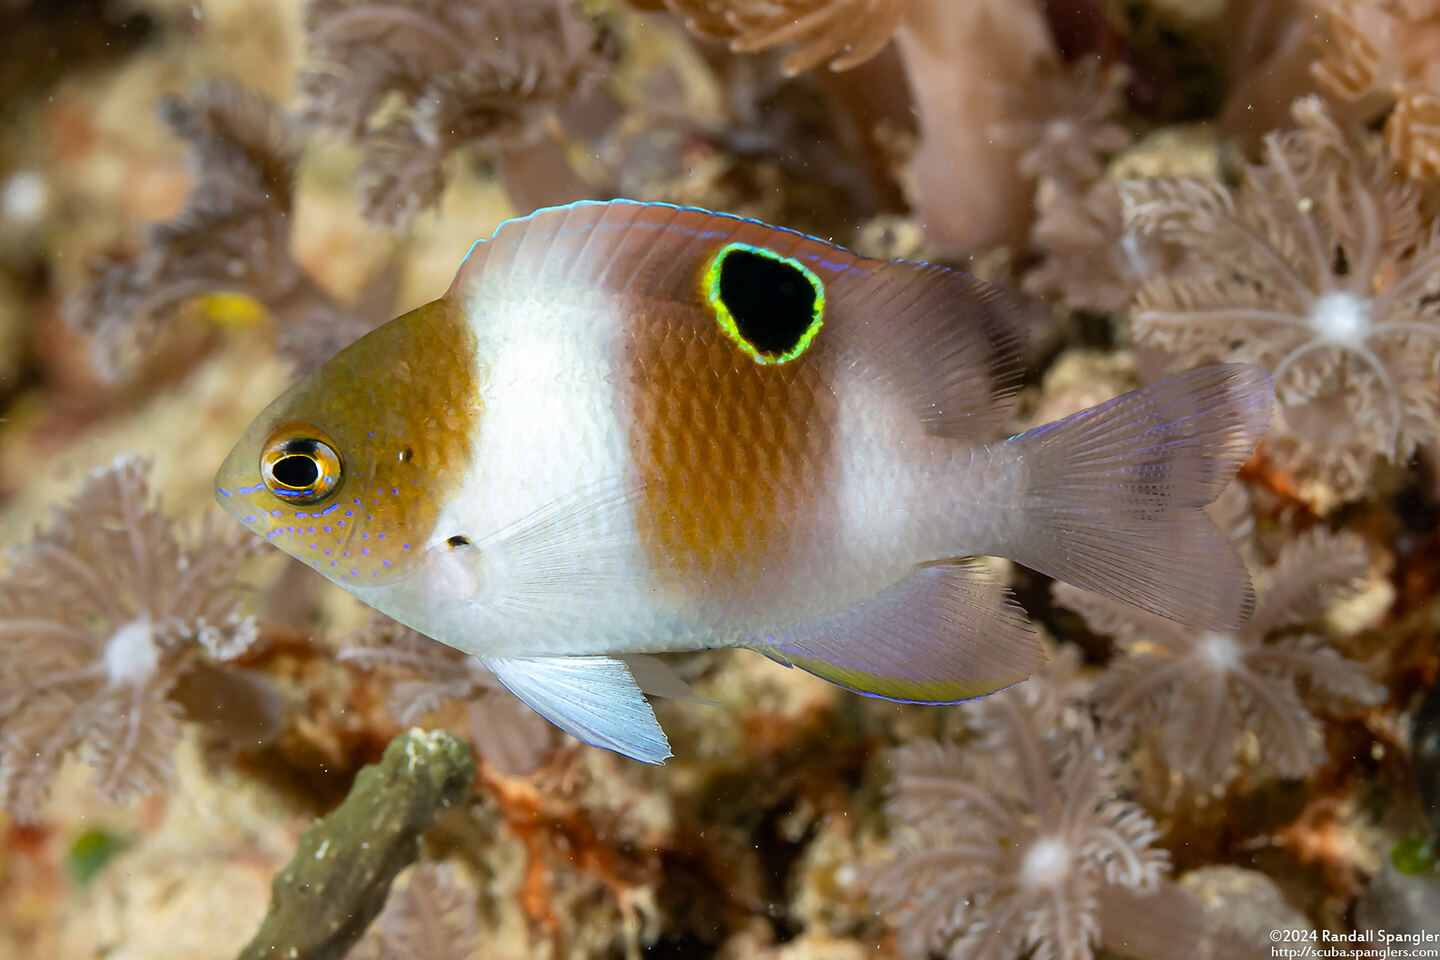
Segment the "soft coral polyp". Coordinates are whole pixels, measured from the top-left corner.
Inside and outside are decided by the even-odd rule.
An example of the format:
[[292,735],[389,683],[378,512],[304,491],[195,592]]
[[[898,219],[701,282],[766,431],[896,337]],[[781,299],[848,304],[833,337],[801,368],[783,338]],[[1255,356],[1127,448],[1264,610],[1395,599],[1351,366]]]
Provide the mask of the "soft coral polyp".
[[1279,405],[1270,452],[1294,472],[1320,474],[1342,499],[1362,493],[1375,460],[1405,461],[1418,445],[1440,443],[1440,250],[1434,226],[1426,223],[1419,186],[1400,175],[1369,134],[1338,125],[1313,97],[1296,103],[1297,130],[1267,136],[1264,163],[1250,166],[1239,188],[1201,179],[1130,181],[1121,185],[1126,233],[1174,249],[1179,268],[1151,276],[1138,292],[1131,317],[1136,343],[1163,352],[1173,370],[1229,359],[1260,363],[1274,374]]
[[1037,838],[1025,853],[1021,861],[1019,879],[1021,885],[1033,890],[1061,886],[1070,875],[1077,852],[1062,836],[1054,835]]
[[154,676],[160,664],[160,651],[156,644],[154,628],[148,617],[142,616],[123,625],[113,632],[104,645],[101,659],[109,687],[132,687],[141,685]]
[[1324,342],[1331,343],[1350,349],[1361,346],[1373,328],[1368,302],[1352,293],[1344,291],[1333,291],[1325,294],[1315,301],[1308,317],[1308,323]]
[[[1367,678],[1363,665],[1340,656],[1317,629],[1306,627],[1321,619],[1328,605],[1351,589],[1370,569],[1365,543],[1355,534],[1335,535],[1317,527],[1289,542],[1273,564],[1258,570],[1256,607],[1250,620],[1235,632],[1198,631],[1130,609],[1063,584],[1053,588],[1057,602],[1079,613],[1093,631],[1114,637],[1118,654],[1094,689],[1102,725],[1126,738],[1152,745],[1182,791],[1200,790],[1237,779],[1248,765],[1259,766],[1264,773],[1294,778],[1306,775],[1322,759],[1320,723],[1307,699],[1325,698],[1330,709],[1376,704],[1384,689]],[[1257,748],[1252,763],[1241,764],[1239,745],[1248,733]]]
[[29,544],[9,548],[8,574],[0,580],[0,794],[0,806],[24,821],[40,816],[51,783],[67,756],[78,754],[94,765],[97,789],[104,798],[117,802],[162,790],[170,779],[171,753],[180,735],[180,706],[168,696],[178,681],[208,653],[224,658],[254,638],[253,622],[239,615],[235,566],[254,551],[257,541],[236,524],[219,531],[207,525],[197,539],[184,538],[151,497],[147,464],[127,456],[90,476],[71,505],[56,511],[52,524]]

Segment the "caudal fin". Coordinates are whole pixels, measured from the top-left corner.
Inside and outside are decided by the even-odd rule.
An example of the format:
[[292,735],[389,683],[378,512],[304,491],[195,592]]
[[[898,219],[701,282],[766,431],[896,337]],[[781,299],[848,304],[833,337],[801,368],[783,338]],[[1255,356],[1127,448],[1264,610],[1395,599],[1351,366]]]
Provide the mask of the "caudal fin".
[[1254,604],[1249,576],[1235,551],[1201,508],[1214,500],[1248,457],[1269,423],[1273,394],[1270,376],[1256,365],[1226,364],[1193,370],[1015,437],[1008,442],[1025,459],[1027,484],[1020,498],[1021,522],[1006,555],[1030,568],[1112,599],[1129,603],[1193,627],[1232,630],[1248,617]]

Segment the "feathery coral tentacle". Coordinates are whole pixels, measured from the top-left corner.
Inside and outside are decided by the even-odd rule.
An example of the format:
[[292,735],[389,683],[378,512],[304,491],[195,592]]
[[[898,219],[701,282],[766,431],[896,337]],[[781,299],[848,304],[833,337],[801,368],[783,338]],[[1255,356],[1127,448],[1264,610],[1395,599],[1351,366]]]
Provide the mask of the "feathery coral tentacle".
[[1193,180],[1128,182],[1120,186],[1127,232],[1137,238],[1153,238],[1190,254],[1171,275],[1153,275],[1138,292],[1132,316],[1137,343],[1166,353],[1172,369],[1229,359],[1258,361],[1274,372],[1281,405],[1271,435],[1270,456],[1295,473],[1326,475],[1342,499],[1363,492],[1370,466],[1382,460],[1402,461],[1419,445],[1440,439],[1440,411],[1425,399],[1435,391],[1430,376],[1411,376],[1412,358],[1384,332],[1440,325],[1434,305],[1423,293],[1432,286],[1433,227],[1424,224],[1418,185],[1395,176],[1391,158],[1373,147],[1367,134],[1338,124],[1316,98],[1295,103],[1296,130],[1266,136],[1263,164],[1249,165],[1239,188]]
[[[316,0],[306,10],[306,40],[311,63],[300,79],[307,119],[358,141],[364,151],[361,169],[362,203],[369,220],[393,230],[407,228],[418,213],[438,203],[447,182],[447,164],[454,151],[470,143],[486,149],[531,144],[545,136],[544,125],[553,109],[591,86],[603,71],[598,31],[570,0],[495,0],[466,4],[427,0]],[[583,199],[579,196],[552,196],[551,204]],[[394,94],[400,105],[387,111],[387,98]],[[564,186],[571,190],[578,182],[569,174]]]
[[898,915],[903,950],[913,955],[944,951],[947,955],[1004,960],[1033,951],[1033,956],[1089,958],[1102,934],[1098,913],[1099,893],[1112,884],[1144,892],[1154,888],[1168,865],[1166,855],[1151,845],[1158,835],[1153,823],[1138,807],[1115,797],[1115,758],[1086,715],[1062,702],[1058,676],[1068,664],[1060,664],[1051,671],[963,708],[982,740],[971,746],[921,741],[896,749],[891,758],[895,769],[887,810],[892,821],[907,826],[917,842],[875,877],[871,885],[871,901]]
[[216,540],[204,534],[194,541],[184,541],[150,496],[147,464],[125,456],[90,477],[71,506],[57,512],[50,527],[29,544],[9,548],[11,573],[0,584],[0,639],[4,643],[6,669],[0,672],[0,805],[24,820],[37,816],[63,756],[82,752],[95,768],[98,793],[114,802],[163,789],[170,776],[170,753],[179,737],[180,706],[167,698],[172,687],[208,648],[250,643],[256,634],[253,623],[239,616],[235,567],[255,550],[254,538]]
[[1236,631],[1191,630],[1138,616],[1121,604],[1094,597],[1063,583],[1054,587],[1056,601],[1080,614],[1094,630],[1114,636],[1122,655],[1096,683],[1094,694],[1104,725],[1137,740],[1153,740],[1165,764],[1194,787],[1231,781],[1237,773],[1233,763],[1242,730],[1253,731],[1260,740],[1260,761],[1284,777],[1304,776],[1317,762],[1315,722],[1295,688],[1306,680],[1342,702],[1373,703],[1379,692],[1357,663],[1344,659],[1313,637],[1273,636],[1276,631],[1312,622],[1323,614],[1326,604],[1369,570],[1363,542],[1357,537],[1314,530],[1287,544],[1279,557],[1256,577],[1256,614]]

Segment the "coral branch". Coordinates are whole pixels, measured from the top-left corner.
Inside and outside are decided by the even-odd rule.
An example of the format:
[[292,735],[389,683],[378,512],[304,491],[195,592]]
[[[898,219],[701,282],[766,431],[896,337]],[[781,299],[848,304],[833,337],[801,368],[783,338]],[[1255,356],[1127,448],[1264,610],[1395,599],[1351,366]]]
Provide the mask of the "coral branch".
[[268,960],[282,956],[294,960],[342,960],[382,908],[395,876],[417,857],[420,837],[438,815],[463,800],[475,775],[475,764],[468,745],[446,733],[414,730],[392,740],[379,764],[362,769],[344,803],[310,827],[301,838],[294,859],[274,878],[271,907],[256,937],[238,954],[239,960]]

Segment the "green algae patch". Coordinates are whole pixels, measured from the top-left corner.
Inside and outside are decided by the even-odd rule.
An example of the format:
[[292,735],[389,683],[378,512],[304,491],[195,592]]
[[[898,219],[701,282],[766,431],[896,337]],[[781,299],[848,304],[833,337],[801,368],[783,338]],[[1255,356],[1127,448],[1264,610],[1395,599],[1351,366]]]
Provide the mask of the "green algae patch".
[[1435,870],[1437,860],[1437,852],[1431,838],[1417,834],[1406,837],[1396,843],[1391,852],[1392,863],[1399,872],[1407,876],[1414,876]]
[[71,843],[65,854],[66,871],[77,886],[87,885],[109,863],[112,858],[130,845],[130,840],[124,836],[99,827],[81,833]]

